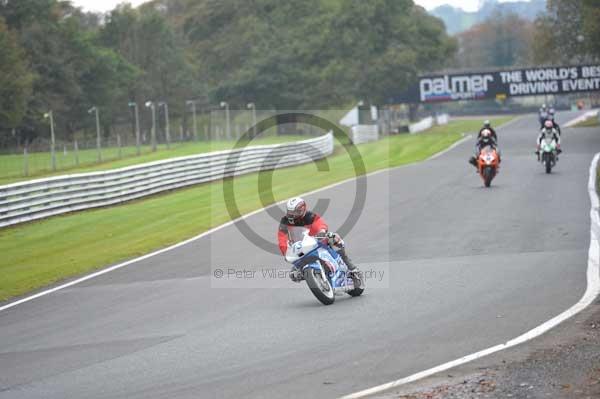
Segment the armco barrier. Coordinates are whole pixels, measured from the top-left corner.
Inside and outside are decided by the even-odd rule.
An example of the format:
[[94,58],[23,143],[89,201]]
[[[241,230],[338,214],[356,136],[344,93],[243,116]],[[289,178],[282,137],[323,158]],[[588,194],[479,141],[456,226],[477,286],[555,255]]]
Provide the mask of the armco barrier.
[[272,145],[249,146],[242,149],[214,152],[147,163],[124,168],[106,171],[53,177],[0,186],[0,227],[7,226],[69,212],[116,204],[165,191],[242,174],[305,163],[324,158],[333,152],[333,134],[329,133],[323,136],[298,142]]
[[351,139],[353,144],[360,144],[379,140],[379,132],[378,125],[356,125],[351,127]]
[[432,127],[434,123],[434,121],[433,117],[428,117],[416,123],[409,125],[409,132],[412,134],[418,133],[422,131],[426,130]]

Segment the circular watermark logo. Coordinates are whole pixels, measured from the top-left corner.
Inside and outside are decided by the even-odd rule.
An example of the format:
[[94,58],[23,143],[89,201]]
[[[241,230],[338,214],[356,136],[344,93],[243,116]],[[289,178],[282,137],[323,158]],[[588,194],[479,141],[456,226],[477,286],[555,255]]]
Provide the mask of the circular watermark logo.
[[[232,220],[239,219],[234,224],[239,231],[251,242],[258,247],[273,254],[280,254],[278,246],[275,242],[267,240],[257,233],[242,218],[235,196],[233,175],[235,175],[242,157],[244,148],[250,144],[253,138],[270,129],[286,123],[297,123],[304,124],[319,128],[332,134],[334,138],[348,155],[352,163],[356,184],[352,208],[345,220],[336,231],[343,237],[348,234],[356,224],[365,206],[367,190],[366,167],[359,151],[346,134],[338,125],[321,117],[306,112],[290,112],[274,115],[262,120],[246,131],[236,143],[227,158],[224,171],[223,192],[223,198],[229,215]],[[262,205],[275,222],[274,231],[284,214],[277,206],[273,206],[276,202],[273,192],[273,174],[278,165],[286,166],[286,157],[290,157],[290,151],[283,150],[277,146],[270,149],[266,154],[260,165],[258,179],[258,193]],[[323,149],[315,144],[304,142],[300,152],[292,155],[300,155],[306,158],[310,158],[319,172],[330,171],[329,162],[323,153]],[[310,209],[324,216],[331,203],[331,199],[319,198]],[[308,176],[298,176],[299,180]]]

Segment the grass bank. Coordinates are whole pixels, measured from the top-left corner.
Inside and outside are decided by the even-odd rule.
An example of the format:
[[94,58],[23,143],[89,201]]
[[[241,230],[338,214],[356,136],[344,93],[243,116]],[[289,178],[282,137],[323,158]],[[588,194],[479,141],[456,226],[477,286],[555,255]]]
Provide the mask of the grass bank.
[[[121,261],[138,256],[183,240],[226,222],[230,219],[223,198],[223,182],[218,181],[157,196],[123,205],[66,215],[0,230],[0,301],[23,294],[35,289]],[[423,160],[444,149],[461,138],[461,133],[475,131],[480,125],[480,121],[459,121],[416,135],[402,135],[387,137],[377,142],[360,145],[358,149],[368,172]],[[310,164],[277,170],[273,175],[272,191],[277,201],[339,181],[353,177],[352,161],[345,152],[338,148],[335,154],[327,159],[329,171],[317,172],[316,165]],[[235,198],[242,214],[261,208],[257,186],[259,177],[256,173],[235,178]],[[505,118],[492,121],[495,126],[510,119]]]
[[585,128],[586,127],[596,127],[600,126],[600,121],[597,115],[580,122],[573,126],[577,128],[581,127]]
[[[172,158],[228,149],[232,148],[236,141],[211,141],[209,142],[195,142],[173,143],[168,150],[165,145],[160,145],[156,152],[152,152],[150,146],[143,146],[141,154],[136,156],[136,146],[123,147],[120,158],[118,148],[107,148],[102,150],[103,162],[97,163],[97,151],[93,149],[81,150],[77,153],[79,166],[77,165],[75,152],[70,149],[66,152],[58,151],[56,155],[57,163],[57,171],[52,173],[51,164],[51,157],[49,152],[40,152],[28,154],[29,175],[24,177],[24,158],[23,154],[15,155],[0,155],[0,185],[39,178],[68,174],[114,169],[144,163]],[[252,141],[253,145],[275,144],[311,138],[307,136],[293,135],[284,136],[269,136],[258,138]]]

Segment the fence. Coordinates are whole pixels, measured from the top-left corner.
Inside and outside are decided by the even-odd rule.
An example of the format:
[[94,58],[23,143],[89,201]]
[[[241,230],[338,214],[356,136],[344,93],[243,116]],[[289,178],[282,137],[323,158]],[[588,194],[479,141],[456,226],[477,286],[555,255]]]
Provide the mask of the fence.
[[360,144],[373,141],[377,141],[379,138],[379,126],[375,124],[373,125],[356,125],[351,127],[351,135],[352,143],[356,144]]
[[441,114],[434,117],[427,117],[416,123],[409,125],[409,132],[412,134],[418,133],[429,129],[435,125],[444,125],[449,123],[450,118],[448,114]]
[[0,186],[0,227],[7,226],[69,212],[116,204],[161,192],[247,173],[300,164],[323,158],[333,153],[333,134],[329,133],[324,136],[292,143],[248,147],[241,149],[215,152],[160,161],[107,171],[61,176]]

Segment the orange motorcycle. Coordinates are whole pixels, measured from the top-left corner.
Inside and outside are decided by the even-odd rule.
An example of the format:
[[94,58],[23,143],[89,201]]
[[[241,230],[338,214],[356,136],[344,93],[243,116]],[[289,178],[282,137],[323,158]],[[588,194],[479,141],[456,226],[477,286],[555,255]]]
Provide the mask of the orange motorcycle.
[[499,168],[499,156],[496,149],[491,146],[486,146],[481,150],[477,160],[478,171],[484,183],[485,187],[489,187],[493,178],[497,175]]

